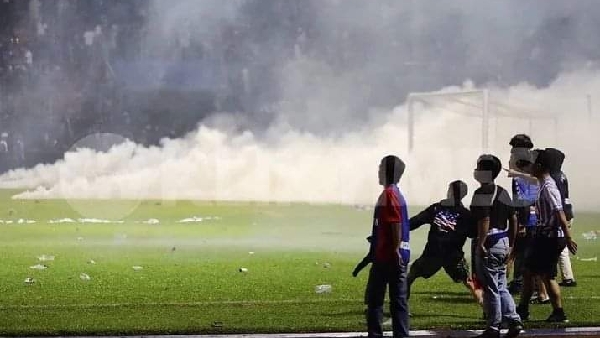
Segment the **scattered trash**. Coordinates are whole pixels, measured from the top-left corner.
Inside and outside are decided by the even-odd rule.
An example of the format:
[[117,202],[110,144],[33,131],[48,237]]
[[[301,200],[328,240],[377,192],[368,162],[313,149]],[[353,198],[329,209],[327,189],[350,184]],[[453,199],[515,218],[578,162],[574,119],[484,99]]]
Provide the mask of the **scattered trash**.
[[144,221],[141,223],[148,224],[158,224],[161,222],[157,219],[152,218],[150,219],[146,220],[148,221]]
[[198,222],[202,222],[203,220],[203,218],[202,217],[198,217],[194,216],[190,218],[186,218],[179,221],[176,223],[187,223]]
[[18,224],[22,224],[26,221],[25,220],[21,218],[21,220],[20,218],[17,222]]
[[109,220],[106,220],[93,218],[81,218],[77,220],[81,223],[113,223]]
[[37,222],[34,220],[26,220],[27,225],[28,224],[33,224]]
[[587,262],[597,262],[598,260],[597,255],[596,257],[588,258],[583,258],[579,259],[580,261]]
[[331,268],[331,264],[329,263],[325,263],[324,262],[323,267],[327,269],[330,268]]
[[246,268],[239,268],[239,272],[243,273],[247,273],[248,271],[248,269]]
[[44,264],[35,264],[37,265],[30,266],[30,269],[40,270],[44,270],[48,268],[48,266]]
[[82,237],[77,237],[77,241],[81,241],[85,238]]
[[597,240],[598,231],[591,231],[589,232],[583,233],[582,235],[585,240]]
[[88,263],[94,265],[97,263],[93,260],[88,261]]
[[30,285],[35,283],[35,279],[34,279],[30,277],[29,277],[25,279],[24,282],[26,284]]
[[58,223],[75,223],[76,221],[70,218],[62,218],[64,219],[51,220],[47,223],[53,224]]
[[221,328],[223,327],[223,323],[219,321],[216,321],[214,322],[210,325],[214,328]]
[[7,221],[6,220],[6,224],[13,224],[13,221],[11,220]]
[[91,278],[88,274],[84,273],[81,273],[79,277],[80,277],[80,279],[84,281],[88,281],[92,279]]
[[332,291],[332,286],[327,284],[323,285],[317,285],[315,288],[315,292],[318,294],[331,293]]
[[139,271],[143,270],[143,267],[141,266],[134,266],[132,267],[134,271]]
[[250,255],[254,255],[254,252],[250,251],[249,253]]
[[434,296],[432,297],[434,300],[438,299],[438,296]]
[[49,261],[53,261],[55,260],[55,256],[51,255],[40,255],[42,256],[38,256],[38,260],[42,262]]

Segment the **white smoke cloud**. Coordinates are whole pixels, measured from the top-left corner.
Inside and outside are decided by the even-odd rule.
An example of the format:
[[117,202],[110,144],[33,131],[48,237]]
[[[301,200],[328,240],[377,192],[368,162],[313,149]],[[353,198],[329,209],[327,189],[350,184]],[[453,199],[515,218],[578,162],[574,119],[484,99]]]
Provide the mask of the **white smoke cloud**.
[[[41,165],[29,170],[15,170],[0,177],[0,187],[27,189],[14,197],[21,199],[49,198],[74,200],[81,199],[165,199],[267,201],[297,201],[351,204],[373,202],[379,190],[377,183],[377,168],[379,160],[387,154],[396,154],[407,162],[407,170],[401,184],[411,205],[424,205],[443,197],[449,181],[462,178],[473,188],[472,172],[475,160],[481,152],[481,118],[461,116],[460,111],[474,111],[468,106],[446,98],[431,106],[417,110],[415,151],[410,155],[407,149],[406,106],[399,106],[382,120],[373,121],[362,130],[335,137],[323,137],[296,131],[288,126],[275,125],[270,128],[268,142],[259,140],[249,132],[233,134],[202,126],[182,139],[165,139],[160,147],[147,148],[128,142],[113,147],[107,152],[97,152],[90,149],[81,149],[66,154],[65,159],[52,165]],[[538,89],[525,85],[502,90],[492,90],[490,112],[500,111],[500,103],[505,114],[514,113],[516,117],[493,119],[490,126],[490,152],[496,154],[507,164],[509,151],[508,140],[514,133],[529,132],[538,147],[559,147],[568,155],[563,169],[570,178],[572,200],[577,210],[598,208],[598,202],[593,197],[600,185],[594,175],[600,161],[594,155],[600,143],[598,115],[589,120],[586,108],[586,94],[600,87],[600,78],[586,72],[563,75],[550,88]],[[554,134],[553,123],[543,120],[535,120],[531,131],[528,120],[522,118],[525,112],[541,114],[559,113],[558,135]],[[508,188],[509,180],[503,177],[498,182]]]

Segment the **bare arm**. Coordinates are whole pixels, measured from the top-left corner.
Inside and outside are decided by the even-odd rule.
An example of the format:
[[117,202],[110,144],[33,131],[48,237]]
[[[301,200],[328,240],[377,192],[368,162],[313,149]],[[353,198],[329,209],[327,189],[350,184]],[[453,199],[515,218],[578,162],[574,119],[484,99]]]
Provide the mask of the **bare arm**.
[[537,178],[534,177],[529,174],[517,170],[511,169],[505,169],[505,171],[507,171],[509,179],[510,178],[515,177],[519,177],[525,179],[531,184],[537,184],[538,182]]
[[565,214],[563,210],[556,211],[556,212],[559,219],[560,225],[565,235],[565,237],[567,241],[567,246],[571,252],[572,254],[576,254],[577,250],[577,245],[572,239],[571,235],[571,231],[567,220]]
[[478,222],[478,238],[477,247],[480,252],[485,253],[486,253],[485,245],[490,224],[490,217],[485,217]]

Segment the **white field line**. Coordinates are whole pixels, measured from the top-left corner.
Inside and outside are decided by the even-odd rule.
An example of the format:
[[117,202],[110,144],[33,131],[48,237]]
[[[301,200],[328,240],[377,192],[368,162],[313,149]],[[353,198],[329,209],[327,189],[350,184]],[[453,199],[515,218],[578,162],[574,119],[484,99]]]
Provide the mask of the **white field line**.
[[[221,305],[226,305],[251,306],[287,304],[294,305],[334,303],[349,303],[362,304],[363,300],[361,299],[342,298],[338,299],[322,298],[309,300],[305,299],[269,300],[246,300],[224,301],[210,301],[188,302],[141,302],[105,303],[93,304],[89,303],[73,304],[33,304],[11,305],[0,305],[0,310],[38,309],[82,309],[105,308],[132,307],[137,307],[146,306],[153,307],[166,306],[197,307]],[[600,296],[591,296],[587,297],[565,297],[565,299],[574,300],[600,300]],[[437,298],[444,298],[443,294]]]

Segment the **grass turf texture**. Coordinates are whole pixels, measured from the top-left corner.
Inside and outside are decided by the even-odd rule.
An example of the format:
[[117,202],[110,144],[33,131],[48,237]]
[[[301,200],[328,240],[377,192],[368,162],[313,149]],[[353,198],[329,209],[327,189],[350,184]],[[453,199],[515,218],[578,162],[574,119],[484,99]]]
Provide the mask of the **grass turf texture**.
[[[60,335],[285,332],[350,331],[365,330],[362,301],[368,270],[364,270],[357,279],[351,276],[351,271],[367,250],[366,237],[370,230],[371,212],[343,206],[298,204],[278,205],[243,203],[141,202],[122,224],[47,224],[50,219],[82,217],[64,201],[16,201],[10,199],[11,191],[0,192],[0,219],[17,221],[21,218],[35,220],[35,224],[1,224],[0,253],[2,260],[0,267],[0,335]],[[454,284],[442,271],[429,280],[420,279],[414,285],[410,303],[413,329],[442,328],[482,328],[481,312],[462,285]],[[600,276],[597,262],[584,262],[572,259],[579,287],[563,289],[564,306],[573,326],[600,325],[600,292],[597,287]],[[600,250],[599,242],[583,240],[581,233],[600,228],[600,214],[579,213],[574,228],[580,247],[579,257],[598,257]],[[85,217],[108,218],[119,202],[97,202],[89,203]],[[547,327],[542,321],[550,312],[550,305],[531,305],[532,318],[540,321],[528,322],[527,327]],[[425,241],[427,226],[412,233],[412,260],[418,257]],[[42,271],[29,269],[41,254],[56,255],[55,261],[46,262],[49,268]],[[192,216],[219,216],[199,223],[179,224],[178,220]],[[315,294],[315,285],[332,284],[332,294]],[[160,224],[135,223],[150,218],[160,219]],[[25,277],[35,277],[36,284],[24,285]],[[91,276],[91,281],[81,281],[79,275],[83,272]],[[144,267],[141,271],[133,271],[135,264]],[[239,273],[241,267],[248,268],[248,273]]]

